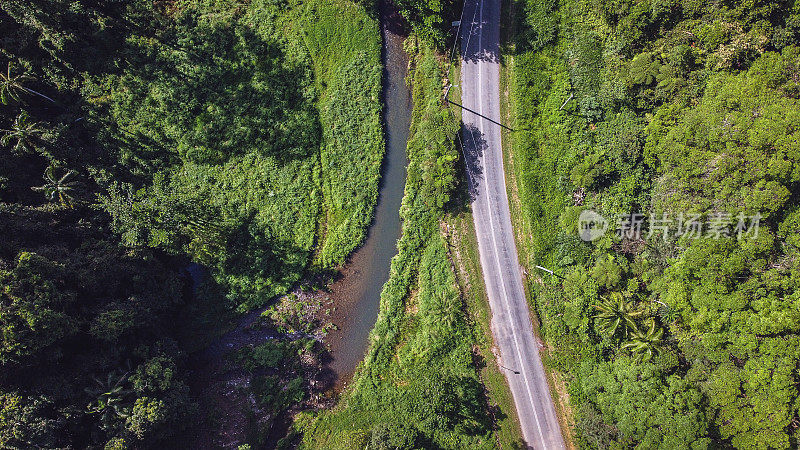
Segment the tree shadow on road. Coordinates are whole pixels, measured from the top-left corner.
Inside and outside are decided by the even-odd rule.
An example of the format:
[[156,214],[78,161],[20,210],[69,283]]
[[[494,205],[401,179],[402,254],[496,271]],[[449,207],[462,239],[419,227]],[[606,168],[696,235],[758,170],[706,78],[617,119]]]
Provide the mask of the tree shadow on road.
[[461,136],[462,138],[465,174],[468,188],[468,197],[470,202],[474,201],[477,197],[478,188],[483,181],[483,172],[482,157],[488,146],[483,134],[477,127],[471,124],[464,124],[462,121]]
[[461,157],[456,167],[456,174],[457,180],[450,199],[446,206],[446,212],[456,215],[470,211],[470,205],[477,197],[477,190],[483,179],[483,168],[481,164],[481,158],[485,149],[487,148],[487,144],[481,132],[474,125],[462,123],[454,143],[458,148]]
[[[478,38],[482,29],[479,16],[475,12],[475,6],[467,2],[464,7],[464,14],[461,27],[463,27],[460,46],[460,51],[462,58],[465,62],[475,63],[479,61],[500,62],[500,51],[499,42],[484,42]],[[484,19],[484,24],[486,23],[486,19]],[[480,46],[475,43],[480,43]]]

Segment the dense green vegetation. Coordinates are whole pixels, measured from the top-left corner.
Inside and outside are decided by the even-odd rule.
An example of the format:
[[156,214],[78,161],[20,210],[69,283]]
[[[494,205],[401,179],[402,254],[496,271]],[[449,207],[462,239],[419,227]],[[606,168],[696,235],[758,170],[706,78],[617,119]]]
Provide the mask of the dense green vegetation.
[[393,5],[407,22],[414,34],[426,44],[443,50],[447,40],[454,35],[448,32],[452,21],[459,20],[459,16],[463,2],[456,0],[397,0],[392,2]]
[[[197,351],[232,315],[261,305],[285,291],[310,269],[336,267],[362,241],[375,204],[383,147],[380,117],[380,34],[373,7],[342,1],[202,1],[152,2],[8,0],[0,4],[0,155],[0,229],[5,236],[0,245],[0,448],[125,448],[170,447],[195,433],[186,426],[196,425],[187,375],[187,351]],[[279,409],[299,400],[295,382],[277,397],[265,391],[275,388],[274,365],[250,366],[264,401]],[[193,287],[185,269],[190,261],[206,267],[212,275]]]
[[[794,2],[614,1],[513,1],[515,33],[508,43],[511,114],[518,132],[510,136],[519,198],[523,261],[556,269],[565,279],[550,278],[530,285],[546,339],[555,348],[546,363],[566,376],[579,446],[589,448],[795,448],[798,444],[798,373],[800,333],[800,247],[797,242],[800,181],[800,159],[798,97],[800,93],[800,6]],[[581,241],[577,232],[579,213],[590,208],[608,218],[631,213],[644,214],[642,237],[617,235],[613,219],[608,234],[592,243]],[[699,239],[677,233],[693,213],[706,225]],[[737,228],[739,214],[761,216],[757,235]],[[726,234],[715,233],[714,220],[729,221]],[[646,230],[668,224],[669,235]],[[672,223],[659,222],[667,214]]]
[[[318,258],[324,268],[338,265],[362,240],[375,203],[383,145],[380,122],[380,52],[377,23],[355,5],[341,4],[349,14],[346,30],[338,29],[341,18],[331,11],[339,6],[320,2],[284,12],[285,4],[242,4],[237,10],[228,5],[221,18],[188,12],[177,21],[180,26],[171,40],[149,48],[147,43],[136,41],[155,62],[146,79],[137,73],[113,74],[90,87],[91,100],[104,114],[110,114],[124,135],[135,135],[139,141],[156,143],[161,148],[173,138],[175,153],[138,147],[147,157],[123,154],[122,161],[148,160],[147,174],[161,168],[144,188],[113,185],[103,205],[113,214],[115,226],[131,245],[148,245],[193,255],[198,261],[215,268],[216,276],[245,307],[257,306],[286,289],[302,274],[316,240],[320,215],[325,214]],[[213,65],[199,67],[191,61],[214,61]],[[142,63],[130,70],[140,72]]]
[[364,14],[363,8],[346,2],[320,2],[310,3],[300,22],[304,41],[314,62],[318,85],[321,91],[319,100],[320,120],[323,127],[323,147],[321,151],[321,167],[325,214],[323,239],[317,257],[318,262],[323,268],[342,264],[348,254],[363,241],[377,197],[378,182],[384,149],[382,129],[380,121],[382,69],[380,63],[381,47],[377,20]]
[[390,278],[382,292],[379,318],[372,332],[370,348],[366,358],[340,403],[334,410],[302,419],[299,426],[305,433],[303,448],[490,448],[495,445],[485,394],[474,363],[472,345],[479,339],[469,320],[459,293],[439,224],[455,180],[455,162],[459,156],[453,144],[458,123],[442,103],[442,67],[435,54],[424,45],[415,48],[416,40],[413,36],[409,41],[414,59],[411,75],[414,101],[411,135],[408,143],[409,167],[402,210],[403,232],[398,245],[399,254],[392,260]]

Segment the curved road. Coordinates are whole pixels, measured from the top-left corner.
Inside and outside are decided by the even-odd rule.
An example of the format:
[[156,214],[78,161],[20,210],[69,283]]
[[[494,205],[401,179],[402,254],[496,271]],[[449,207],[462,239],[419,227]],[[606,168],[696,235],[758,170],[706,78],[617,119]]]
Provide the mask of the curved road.
[[474,222],[479,246],[480,259],[492,314],[491,326],[496,344],[500,351],[500,360],[513,396],[526,445],[536,449],[559,449],[565,447],[539,353],[538,342],[534,335],[524,290],[511,222],[503,167],[499,99],[499,50],[500,0],[465,0],[461,30],[461,47],[462,67],[461,78],[463,109],[463,140]]

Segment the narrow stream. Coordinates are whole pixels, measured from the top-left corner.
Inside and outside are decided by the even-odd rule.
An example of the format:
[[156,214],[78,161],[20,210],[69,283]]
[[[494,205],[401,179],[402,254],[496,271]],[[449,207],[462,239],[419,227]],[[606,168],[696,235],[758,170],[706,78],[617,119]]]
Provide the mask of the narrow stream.
[[369,332],[373,328],[378,314],[380,294],[383,286],[388,279],[391,258],[396,254],[401,228],[399,213],[405,186],[407,160],[406,147],[411,120],[412,106],[411,93],[405,82],[408,65],[408,57],[403,48],[404,34],[402,21],[386,0],[382,0],[380,8],[383,43],[384,83],[384,115],[386,147],[379,190],[379,196],[374,218],[364,245],[354,253],[343,271],[343,278],[331,287],[331,295],[346,314],[338,324],[339,330],[331,332],[327,338],[331,351],[332,360],[328,366],[337,376],[336,387],[338,391],[348,381],[367,350]]
[[[404,191],[407,162],[406,147],[410,125],[412,108],[411,93],[405,82],[409,59],[403,49],[404,35],[403,22],[386,0],[381,0],[380,10],[383,39],[384,87],[383,97],[386,149],[381,172],[379,195],[374,217],[365,242],[352,256],[341,272],[341,276],[330,288],[329,295],[336,309],[331,318],[338,327],[324,338],[331,354],[322,372],[327,372],[333,382],[333,392],[341,392],[367,351],[369,334],[376,321],[382,287],[388,279],[391,259],[397,252],[396,246],[401,230],[399,212]],[[199,429],[192,447],[205,448],[220,442],[239,441],[244,437],[239,435],[248,427],[242,405],[237,403],[230,387],[239,381],[239,373],[226,366],[226,356],[230,351],[248,345],[256,345],[274,337],[274,331],[261,327],[253,328],[266,306],[242,316],[234,329],[220,336],[204,349],[191,356],[192,389],[198,397],[204,400],[202,408],[218,408],[227,426],[220,430],[213,426]],[[275,443],[287,434],[292,419],[282,413],[277,419],[267,439],[266,448],[274,447]],[[196,286],[207,273],[197,264],[190,264],[188,270]]]

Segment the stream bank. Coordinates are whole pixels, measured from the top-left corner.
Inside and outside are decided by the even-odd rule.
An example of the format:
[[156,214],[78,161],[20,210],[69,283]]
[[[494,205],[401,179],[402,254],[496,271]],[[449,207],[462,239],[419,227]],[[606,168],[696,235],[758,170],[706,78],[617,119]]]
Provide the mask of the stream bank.
[[[297,339],[266,325],[261,315],[285,299],[280,298],[265,307],[240,317],[232,330],[218,337],[205,348],[189,358],[192,371],[191,389],[200,400],[210,423],[201,425],[194,439],[197,448],[225,447],[236,448],[236,444],[252,440],[247,430],[267,428],[265,448],[273,448],[290,430],[293,416],[297,411],[330,407],[335,403],[337,395],[348,383],[367,350],[369,337],[378,315],[381,289],[389,277],[391,259],[397,252],[397,243],[401,232],[400,211],[405,185],[407,160],[406,147],[410,127],[412,108],[411,92],[405,81],[409,61],[402,45],[407,35],[403,20],[388,2],[380,1],[380,10],[382,38],[383,86],[383,117],[386,148],[381,170],[379,193],[373,219],[364,242],[330,281],[321,275],[311,275],[288,295],[301,304],[305,314],[314,314],[317,325],[312,335],[305,334],[300,337],[318,340],[318,357],[303,361],[297,373],[307,380],[309,394],[306,400],[277,415],[261,414],[251,391],[251,376],[231,362],[230,355],[241,349],[257,346],[275,340]],[[203,278],[202,270],[193,266],[189,270],[195,285]],[[326,286],[323,290],[309,290],[309,286]],[[316,305],[313,312],[305,311],[307,305]]]
[[331,320],[339,328],[328,333],[326,340],[331,358],[327,365],[335,375],[335,390],[339,391],[349,380],[367,350],[369,334],[375,323],[379,308],[381,290],[388,279],[391,259],[397,252],[397,242],[401,232],[400,211],[405,185],[407,160],[406,147],[410,128],[412,109],[411,92],[405,81],[409,62],[408,56],[402,47],[407,34],[403,20],[389,3],[385,0],[380,2],[381,25],[383,38],[384,92],[384,119],[386,147],[375,214],[364,245],[355,252],[341,271],[342,277],[330,286],[330,296],[336,309]]

